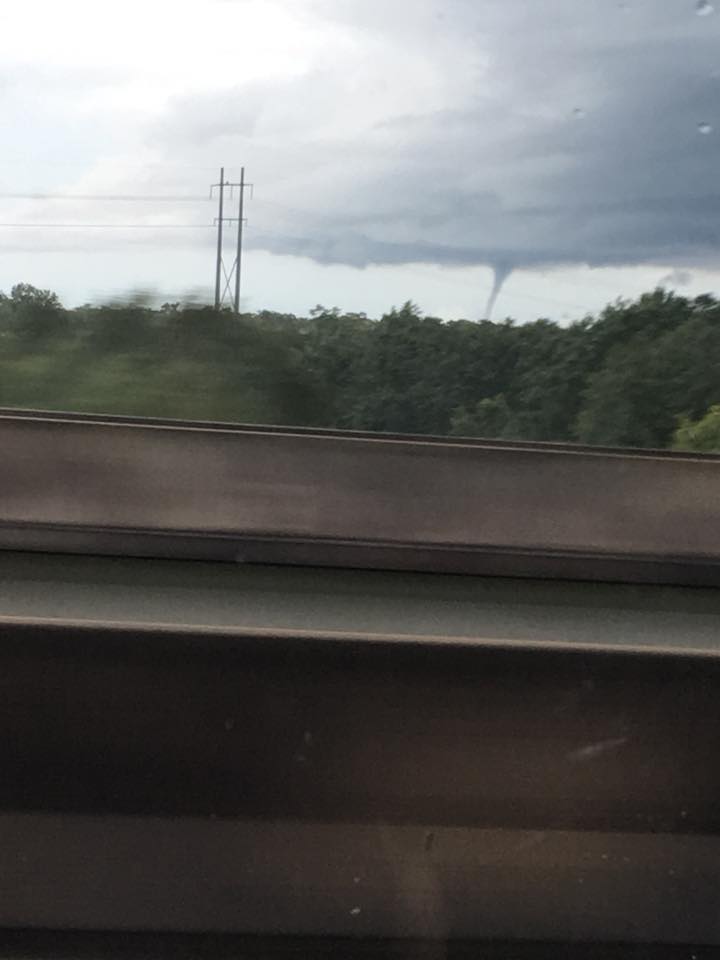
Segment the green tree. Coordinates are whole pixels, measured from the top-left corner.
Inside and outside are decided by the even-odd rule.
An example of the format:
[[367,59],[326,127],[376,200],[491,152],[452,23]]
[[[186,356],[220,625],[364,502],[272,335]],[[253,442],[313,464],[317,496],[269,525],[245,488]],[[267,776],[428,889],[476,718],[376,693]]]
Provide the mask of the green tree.
[[67,316],[56,294],[48,290],[42,290],[24,282],[12,287],[10,298],[4,298],[0,306],[0,321],[5,330],[21,341],[35,341],[64,333],[67,327]]
[[158,308],[143,293],[109,305],[65,310],[53,292],[18,283],[7,296],[0,293],[0,403],[10,405],[384,431],[537,440],[580,440],[586,443],[654,447],[705,442],[707,411],[720,406],[720,303],[708,294],[691,300],[658,289],[633,301],[616,301],[599,314],[564,327],[544,318],[533,323],[449,321],[426,315],[411,301],[377,319],[320,306],[304,317],[269,311],[237,315],[192,303],[166,303]]
[[720,405],[713,405],[701,419],[693,421],[686,417],[681,417],[673,438],[673,448],[680,450],[707,452],[720,452]]
[[[714,298],[705,296],[690,300],[660,291],[640,297],[636,303],[610,308],[587,330],[600,365],[588,376],[577,424],[577,437],[585,443],[645,447],[665,447],[672,443],[679,413],[697,417],[712,404],[720,401],[720,386],[717,375],[720,364],[720,306]],[[605,329],[603,353],[597,353],[595,340],[602,325],[609,325],[614,337],[608,338]]]
[[517,421],[504,396],[500,394],[496,396],[480,400],[471,411],[462,406],[458,407],[452,414],[450,435],[460,437],[494,438],[515,439],[518,432]]
[[400,309],[394,309],[369,328],[366,344],[356,370],[357,379],[354,405],[348,425],[363,429],[390,432],[421,433],[446,433],[449,427],[449,415],[453,405],[448,398],[448,391],[452,389],[452,381],[441,372],[447,368],[447,355],[452,345],[446,326],[438,318],[424,317],[413,303],[408,302]]

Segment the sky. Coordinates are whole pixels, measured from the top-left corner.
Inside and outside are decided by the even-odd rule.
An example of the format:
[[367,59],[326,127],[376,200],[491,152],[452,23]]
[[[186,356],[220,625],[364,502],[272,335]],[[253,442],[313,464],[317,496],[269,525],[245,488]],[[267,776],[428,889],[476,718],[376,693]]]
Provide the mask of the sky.
[[[633,297],[660,284],[687,295],[720,291],[720,12],[707,0],[128,0],[121,4],[82,0],[4,0],[0,8],[0,101],[4,126],[0,159],[0,291],[20,281],[55,289],[69,306],[145,289],[164,300],[213,298],[216,202],[208,197],[222,164],[233,181],[244,164],[254,189],[247,196],[242,308],[305,312],[318,304],[377,315],[412,298],[425,312],[448,318],[550,318],[564,323],[599,310],[617,297]],[[227,256],[232,261],[233,230],[228,227]]]

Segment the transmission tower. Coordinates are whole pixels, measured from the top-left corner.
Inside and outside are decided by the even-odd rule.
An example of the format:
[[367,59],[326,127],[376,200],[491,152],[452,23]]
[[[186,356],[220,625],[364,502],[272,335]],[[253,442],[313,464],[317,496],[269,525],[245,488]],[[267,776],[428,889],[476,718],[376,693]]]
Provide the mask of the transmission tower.
[[[215,289],[215,309],[220,311],[230,297],[235,312],[240,313],[240,305],[242,270],[243,236],[245,222],[244,213],[245,191],[250,188],[252,194],[253,185],[245,182],[245,167],[241,168],[241,177],[239,182],[230,182],[225,179],[225,168],[221,167],[219,183],[211,185],[211,198],[218,190],[218,215],[215,221],[217,228],[217,243]],[[237,224],[237,234],[235,255],[231,268],[227,270],[224,255],[224,224]],[[225,194],[229,188],[230,200],[234,199],[235,190],[238,190],[238,206],[237,217],[228,217],[224,216]]]

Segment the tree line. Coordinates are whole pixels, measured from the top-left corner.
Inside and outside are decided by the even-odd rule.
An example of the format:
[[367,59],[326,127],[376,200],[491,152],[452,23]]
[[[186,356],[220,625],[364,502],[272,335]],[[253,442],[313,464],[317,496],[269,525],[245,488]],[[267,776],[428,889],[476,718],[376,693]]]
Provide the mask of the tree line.
[[377,319],[318,306],[305,317],[266,311],[240,315],[191,304],[167,304],[155,309],[138,298],[115,304],[65,309],[54,293],[18,283],[9,294],[0,294],[0,405],[35,408],[425,434],[586,443],[599,445],[720,450],[720,301],[710,295],[686,298],[660,288],[631,301],[617,300],[598,314],[561,326],[547,319],[526,323],[455,320],[426,316],[411,302]]

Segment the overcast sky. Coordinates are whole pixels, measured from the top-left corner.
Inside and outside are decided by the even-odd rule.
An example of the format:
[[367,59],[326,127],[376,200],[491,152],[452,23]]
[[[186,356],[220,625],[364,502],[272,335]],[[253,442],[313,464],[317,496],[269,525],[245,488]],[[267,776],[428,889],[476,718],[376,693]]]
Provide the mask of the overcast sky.
[[425,311],[448,317],[483,317],[494,280],[503,281],[493,317],[575,319],[620,295],[632,296],[661,282],[688,294],[720,290],[720,15],[707,0],[147,0],[111,4],[94,0],[3,0],[0,9],[0,99],[3,123],[0,183],[0,290],[21,280],[56,289],[70,305],[144,287],[174,299],[190,292],[209,299],[214,275],[214,204],[205,199],[222,163],[235,180],[243,163],[255,187],[248,213],[244,306],[303,312],[318,303],[377,314],[412,297]]

